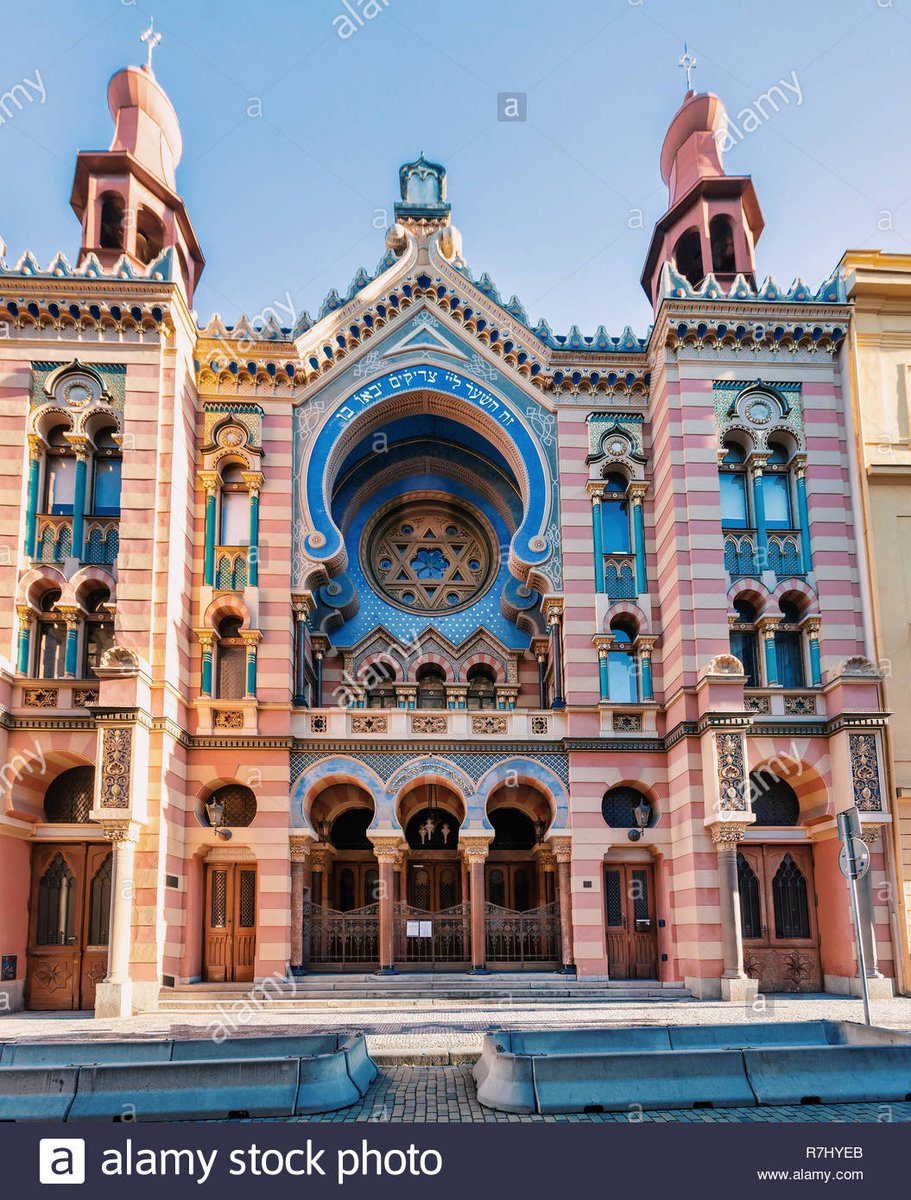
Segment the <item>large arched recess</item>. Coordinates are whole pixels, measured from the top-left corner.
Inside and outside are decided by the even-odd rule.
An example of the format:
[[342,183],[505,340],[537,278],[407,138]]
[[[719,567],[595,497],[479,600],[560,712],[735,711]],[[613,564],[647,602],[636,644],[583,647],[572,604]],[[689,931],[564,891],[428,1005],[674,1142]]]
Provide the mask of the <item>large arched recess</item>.
[[297,579],[296,586],[311,587],[343,571],[348,563],[343,536],[331,514],[331,497],[336,476],[353,446],[389,421],[417,414],[433,414],[447,417],[484,434],[508,462],[515,475],[523,501],[523,516],[510,545],[510,568],[517,577],[547,591],[547,579],[535,570],[547,561],[554,550],[545,535],[551,521],[552,492],[547,461],[538,440],[520,413],[499,394],[452,369],[429,366],[408,366],[386,373],[339,402],[306,447],[306,469],[300,473],[299,512],[308,530],[302,546],[309,563],[304,569],[309,578]]

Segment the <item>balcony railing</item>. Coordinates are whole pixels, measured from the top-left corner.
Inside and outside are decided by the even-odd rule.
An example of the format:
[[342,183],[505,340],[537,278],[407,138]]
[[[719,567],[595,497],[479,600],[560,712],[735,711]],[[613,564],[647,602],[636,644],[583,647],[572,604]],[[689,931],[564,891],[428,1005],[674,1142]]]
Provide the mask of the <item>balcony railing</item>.
[[606,593],[611,600],[635,600],[637,596],[636,569],[636,561],[634,555],[608,554],[604,556],[604,585]]
[[225,591],[242,591],[247,587],[249,580],[248,548],[236,546],[215,546],[215,589]]
[[[34,560],[43,563],[60,563],[73,556],[73,515],[44,514],[38,517]],[[85,517],[84,534],[81,561],[86,564],[109,565],[116,561],[119,550],[119,517],[97,517],[89,515]]]
[[34,559],[43,563],[59,563],[72,556],[72,533],[73,519],[72,515],[43,515],[38,518]]
[[800,535],[799,531],[789,530],[775,530],[768,533],[768,549],[765,563],[760,561],[755,530],[744,529],[735,531],[726,531],[724,538],[724,558],[726,571],[732,579],[747,577],[759,577],[764,570],[771,570],[779,579],[803,575]]
[[88,564],[113,564],[116,560],[119,549],[119,518],[86,518],[85,537],[82,560]]

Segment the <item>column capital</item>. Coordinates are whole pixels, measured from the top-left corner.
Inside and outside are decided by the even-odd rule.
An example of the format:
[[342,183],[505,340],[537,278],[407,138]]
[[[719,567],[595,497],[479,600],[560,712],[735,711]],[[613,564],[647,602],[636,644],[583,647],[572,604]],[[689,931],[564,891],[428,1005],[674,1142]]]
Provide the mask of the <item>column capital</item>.
[[548,627],[560,624],[563,613],[563,596],[545,599],[543,607]]
[[883,826],[879,824],[865,822],[861,824],[860,835],[861,840],[871,849],[876,843],[880,836]]
[[548,838],[546,843],[551,849],[557,864],[569,864],[572,859],[572,839],[568,836],[553,836]]
[[246,485],[249,493],[258,495],[264,484],[264,476],[262,472],[256,471],[251,472],[241,472],[241,478]]
[[797,479],[804,479],[807,466],[807,455],[803,452],[798,452],[792,456],[789,466],[794,470]]
[[313,595],[308,591],[303,593],[295,593],[291,595],[292,608],[296,620],[306,620],[315,610],[316,605]]
[[130,843],[135,845],[138,841],[141,827],[138,821],[111,820],[103,819],[98,822],[101,826],[105,838],[114,844],[121,843]]
[[251,649],[255,650],[257,645],[262,639],[263,635],[261,630],[258,629],[240,630],[240,636],[244,643],[248,651]]
[[29,449],[29,455],[30,461],[38,461],[45,448],[45,444],[42,438],[38,434],[32,433],[27,434],[27,441]]
[[335,851],[333,847],[326,843],[313,843],[310,849],[310,854],[311,866],[314,871],[321,872],[326,871],[335,855]]
[[627,496],[634,506],[641,506],[642,503],[649,490],[649,483],[646,481],[633,481],[629,483],[627,490]]
[[313,845],[313,838],[308,834],[291,834],[289,838],[289,845],[291,862],[307,862],[311,855],[311,849]]
[[613,639],[612,635],[595,635],[592,639],[592,643],[596,648],[600,658],[606,658],[609,653],[613,643]]
[[217,471],[205,469],[197,471],[197,477],[207,496],[214,496],[218,488],[219,480],[219,476]]
[[652,654],[658,639],[657,635],[639,635],[636,639],[634,646],[642,657],[650,658]]
[[86,462],[91,451],[91,444],[90,440],[86,435],[72,432],[68,432],[64,434],[66,440],[74,451],[78,461]]
[[25,625],[29,623],[32,619],[36,619],[39,615],[37,611],[27,604],[16,604],[16,611],[20,624]]
[[780,616],[764,616],[759,619],[756,624],[761,635],[766,641],[774,638],[776,630],[782,619]]
[[541,869],[545,872],[551,872],[555,871],[556,865],[556,859],[551,846],[547,843],[538,843],[533,850],[534,857],[540,861]]
[[743,841],[745,832],[750,823],[746,822],[737,822],[724,821],[713,824],[709,828],[713,844],[718,852],[734,847]]
[[801,622],[801,627],[806,633],[809,638],[813,640],[818,640],[821,628],[821,617],[817,615],[805,617]]
[[585,485],[593,506],[601,503],[606,487],[604,480],[589,480]]
[[754,452],[749,459],[748,467],[751,474],[754,478],[762,475],[767,464],[768,458],[768,454]]
[[402,839],[400,835],[379,834],[374,836],[368,835],[373,847],[374,855],[379,862],[384,862],[394,866],[396,861],[402,850]]
[[82,611],[78,606],[62,605],[57,604],[54,610],[65,622],[68,629],[78,628],[83,615]]
[[459,849],[465,859],[470,865],[474,863],[483,863],[488,857],[490,842],[492,838],[477,836],[468,836],[459,838]]
[[322,658],[330,651],[331,643],[326,635],[314,634],[311,638],[311,646],[315,657]]
[[538,662],[546,662],[549,652],[549,639],[545,637],[536,637],[532,639],[531,648]]
[[194,632],[200,646],[204,650],[211,650],[213,646],[215,637],[215,631],[210,628],[197,628]]

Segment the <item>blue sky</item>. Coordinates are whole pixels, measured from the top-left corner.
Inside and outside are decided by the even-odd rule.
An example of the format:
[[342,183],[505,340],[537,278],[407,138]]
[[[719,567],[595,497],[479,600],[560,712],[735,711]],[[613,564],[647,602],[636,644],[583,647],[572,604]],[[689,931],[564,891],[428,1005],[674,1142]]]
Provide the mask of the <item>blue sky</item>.
[[[152,6],[111,0],[33,1],[5,8],[0,55],[0,93],[39,70],[45,102],[35,99],[0,123],[0,232],[12,261],[28,247],[45,263],[59,249],[75,258],[79,230],[68,204],[76,150],[108,147],[111,131],[105,88],[112,71],[145,57],[138,39],[151,11],[164,36],[154,66],[181,119],[185,153],[177,178],[208,261],[195,303],[202,320],[219,310],[227,321],[280,304],[315,313],[329,287],[345,288],[360,265],[372,268],[383,252],[383,229],[397,195],[397,167],[421,150],[447,167],[454,220],[473,271],[488,271],[504,296],[517,293],[534,320],[543,315],[559,333],[575,322],[586,334],[602,323],[615,334],[627,323],[643,334],[651,315],[638,281],[652,226],[666,206],[657,164],[665,130],[685,91],[677,61],[685,39],[698,60],[693,86],[720,94],[733,118],[780,80],[796,81],[800,89],[727,154],[728,172],[753,175],[767,224],[758,249],[758,271],[788,283],[798,273],[811,283],[825,278],[848,246],[911,251],[910,0],[765,0],[759,5],[701,0],[388,0],[384,10],[345,40],[338,35],[344,0],[270,0],[211,3],[159,0]],[[527,92],[526,122],[497,121],[497,94]]]

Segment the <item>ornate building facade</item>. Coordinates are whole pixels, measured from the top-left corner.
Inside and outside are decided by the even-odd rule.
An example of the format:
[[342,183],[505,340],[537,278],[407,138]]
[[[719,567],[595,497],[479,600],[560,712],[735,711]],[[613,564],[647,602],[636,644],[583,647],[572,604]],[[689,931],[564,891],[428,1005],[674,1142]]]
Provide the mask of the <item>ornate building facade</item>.
[[695,995],[743,1000],[761,991],[852,991],[857,985],[848,891],[838,869],[835,812],[857,803],[873,856],[861,907],[873,987],[890,993],[899,963],[889,902],[897,877],[883,767],[886,720],[863,599],[841,355],[852,317],[839,274],[816,288],[757,281],[754,249],[764,223],[751,180],[725,174],[718,146],[725,111],[716,96],[687,94],[661,149],[669,209],[656,225],[641,281],[655,312],[649,335],[556,333],[469,269],[447,199],[445,169],[421,157],[400,169],[400,198],[379,264],[294,324],[196,322],[191,304],[204,259],[175,182],[182,142],[175,112],[149,69],[125,68],[108,86],[115,134],[109,151],[80,152],[71,202],[83,229],[76,267],[60,254],[44,269],[30,254],[0,269],[0,419],[4,446],[0,623],[3,785],[0,825],[0,949],[8,1004],[120,1014],[155,1008],[162,988],[326,971],[537,970],[686,985]]

